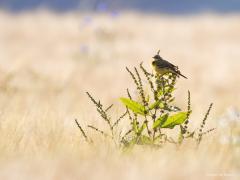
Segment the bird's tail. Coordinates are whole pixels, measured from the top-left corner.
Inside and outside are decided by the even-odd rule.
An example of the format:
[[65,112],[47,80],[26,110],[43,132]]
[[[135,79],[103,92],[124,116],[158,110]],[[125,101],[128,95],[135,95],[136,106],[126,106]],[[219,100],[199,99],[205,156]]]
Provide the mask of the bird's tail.
[[185,79],[189,79],[187,77],[180,73],[182,72],[178,71],[175,71],[176,74],[181,76],[185,78]]

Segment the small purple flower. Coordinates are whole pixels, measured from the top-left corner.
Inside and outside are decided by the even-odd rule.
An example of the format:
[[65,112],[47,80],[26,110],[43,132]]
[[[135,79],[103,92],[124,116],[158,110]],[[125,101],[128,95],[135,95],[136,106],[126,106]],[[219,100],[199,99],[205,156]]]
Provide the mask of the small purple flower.
[[110,12],[110,16],[113,18],[118,18],[120,15],[121,14],[117,11],[115,10]]
[[96,11],[102,12],[106,12],[108,9],[108,4],[104,2],[99,2],[96,7]]

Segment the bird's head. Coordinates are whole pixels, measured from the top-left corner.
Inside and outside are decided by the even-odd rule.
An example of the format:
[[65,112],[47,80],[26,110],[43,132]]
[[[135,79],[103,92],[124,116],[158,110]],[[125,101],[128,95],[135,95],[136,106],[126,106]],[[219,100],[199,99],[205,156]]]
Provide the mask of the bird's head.
[[[160,49],[154,57],[153,55],[153,59],[156,60],[161,60],[163,58],[159,55],[160,51]],[[154,61],[153,60],[153,62],[154,62]]]

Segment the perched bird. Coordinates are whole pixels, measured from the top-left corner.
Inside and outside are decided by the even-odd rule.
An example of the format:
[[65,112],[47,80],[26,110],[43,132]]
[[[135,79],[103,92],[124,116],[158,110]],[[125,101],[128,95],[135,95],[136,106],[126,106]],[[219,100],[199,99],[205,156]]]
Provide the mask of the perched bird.
[[187,79],[187,77],[181,74],[181,73],[178,69],[178,67],[165,60],[159,55],[160,51],[158,51],[157,55],[156,55],[153,57],[154,61],[152,61],[152,64],[153,68],[157,74],[161,75],[161,76],[165,74],[170,72],[181,76]]

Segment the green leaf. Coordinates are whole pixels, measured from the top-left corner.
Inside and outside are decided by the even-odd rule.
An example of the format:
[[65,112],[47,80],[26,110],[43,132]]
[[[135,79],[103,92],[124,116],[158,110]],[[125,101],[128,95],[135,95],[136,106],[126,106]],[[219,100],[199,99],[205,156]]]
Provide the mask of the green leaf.
[[144,124],[143,122],[143,124],[139,130],[138,133],[140,136],[141,134],[146,127],[147,127],[145,122]]
[[162,126],[166,121],[168,118],[168,114],[166,114],[164,115],[159,117],[153,124],[153,129],[155,129]]
[[178,113],[168,117],[166,121],[163,123],[161,127],[164,128],[171,128],[171,129],[175,127],[177,125],[179,125],[183,123],[187,118],[187,112],[180,112]]
[[161,90],[159,90],[157,94],[158,98],[159,97],[163,95],[163,91]]
[[137,120],[135,118],[133,121],[133,129],[136,135],[138,132],[138,127]]
[[177,89],[175,88],[170,86],[169,88],[169,86],[165,88],[165,92],[170,93],[171,93],[175,90]]
[[135,113],[137,114],[144,115],[145,115],[145,110],[144,106],[137,102],[127,98],[120,98],[121,102],[131,110]]
[[164,103],[163,105],[162,101],[159,100],[155,102],[149,106],[150,111],[151,110],[157,107],[160,107],[162,109],[164,107]]

